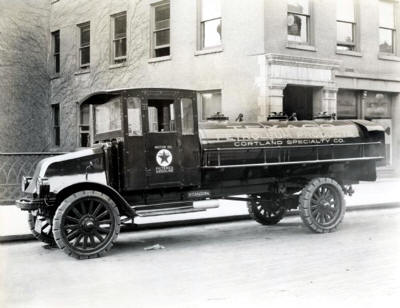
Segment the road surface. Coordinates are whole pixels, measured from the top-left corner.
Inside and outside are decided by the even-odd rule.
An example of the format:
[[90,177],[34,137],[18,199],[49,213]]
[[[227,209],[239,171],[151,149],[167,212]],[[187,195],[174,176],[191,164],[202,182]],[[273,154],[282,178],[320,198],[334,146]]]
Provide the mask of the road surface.
[[[385,209],[348,212],[338,232],[327,234],[312,234],[302,224],[299,217],[287,217],[279,225],[266,227],[249,220],[216,224],[140,231],[121,234],[110,254],[103,258],[79,261],[66,256],[59,249],[45,249],[41,243],[35,241],[0,244],[0,307],[152,307],[294,307],[335,307],[346,304],[346,307],[395,307],[400,300],[400,208]],[[143,249],[156,244],[162,245],[166,249],[150,250]]]

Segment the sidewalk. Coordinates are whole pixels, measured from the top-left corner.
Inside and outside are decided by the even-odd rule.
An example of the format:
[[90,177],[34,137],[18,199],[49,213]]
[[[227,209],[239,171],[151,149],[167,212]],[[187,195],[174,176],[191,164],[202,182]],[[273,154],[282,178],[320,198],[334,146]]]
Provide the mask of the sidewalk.
[[[358,185],[353,186],[355,192],[352,197],[346,196],[348,210],[366,209],[367,208],[375,209],[380,207],[384,207],[400,206],[400,178],[387,178],[380,179],[376,182],[364,182]],[[135,219],[135,223],[139,225],[156,224],[158,223],[173,222],[181,223],[185,221],[203,221],[207,219],[224,218],[231,219],[243,217],[244,219],[248,214],[245,202],[225,200],[220,200],[220,208],[195,213],[139,218]],[[8,206],[0,206],[0,242],[7,240],[20,239],[27,239],[31,238],[27,222],[27,213],[19,210],[17,207],[10,205]]]

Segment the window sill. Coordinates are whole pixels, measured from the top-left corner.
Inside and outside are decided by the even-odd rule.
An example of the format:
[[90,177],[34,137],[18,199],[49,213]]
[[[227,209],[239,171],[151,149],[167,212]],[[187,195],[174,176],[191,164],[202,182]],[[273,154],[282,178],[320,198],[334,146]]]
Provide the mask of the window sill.
[[150,58],[148,61],[148,63],[154,63],[168,61],[172,60],[172,58],[169,54],[169,56],[158,57]]
[[293,49],[303,50],[308,51],[316,52],[318,50],[315,47],[315,46],[304,44],[293,42],[287,42],[286,48]]
[[386,60],[391,61],[400,62],[400,57],[394,55],[388,54],[379,53],[378,55],[378,59],[382,60]]
[[224,48],[221,46],[217,46],[219,47],[204,49],[195,51],[194,55],[196,56],[205,55],[209,54],[220,53],[224,51]]
[[81,75],[90,73],[90,68],[86,69],[82,69],[75,72],[74,75]]
[[343,55],[351,56],[356,57],[362,57],[362,53],[357,51],[345,50],[336,50],[336,54]]
[[51,75],[50,79],[52,80],[60,78],[60,73],[53,73],[55,74]]
[[109,65],[109,69],[114,69],[118,68],[125,67],[127,66],[126,61],[121,63],[111,64]]

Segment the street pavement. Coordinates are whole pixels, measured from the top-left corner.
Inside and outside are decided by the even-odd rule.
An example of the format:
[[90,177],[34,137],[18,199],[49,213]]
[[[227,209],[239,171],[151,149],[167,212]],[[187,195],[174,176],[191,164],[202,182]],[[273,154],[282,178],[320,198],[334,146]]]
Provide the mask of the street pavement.
[[[251,220],[139,231],[120,234],[118,241],[109,254],[103,258],[78,261],[64,254],[58,249],[45,249],[42,243],[34,241],[5,243],[0,246],[0,307],[85,307],[216,307],[339,307],[397,307],[400,300],[400,208],[349,211],[337,233],[315,234],[303,226],[298,216],[285,217],[277,226],[262,226]],[[157,244],[165,249],[151,250],[144,249]]]

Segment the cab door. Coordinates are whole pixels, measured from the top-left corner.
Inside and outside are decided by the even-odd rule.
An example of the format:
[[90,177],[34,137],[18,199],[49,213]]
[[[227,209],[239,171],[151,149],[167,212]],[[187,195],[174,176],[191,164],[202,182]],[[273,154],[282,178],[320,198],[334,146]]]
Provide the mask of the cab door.
[[145,135],[146,161],[146,175],[148,187],[178,187],[195,186],[200,184],[200,161],[197,117],[195,92],[189,91],[177,91],[165,92],[161,91],[160,93],[154,93],[147,98],[147,131]]
[[178,132],[177,121],[179,112],[176,97],[172,97],[161,92],[154,95],[149,95],[146,100],[145,106],[147,117],[147,127],[145,135],[146,171],[147,187],[175,187],[184,185],[182,174],[182,160],[180,148],[181,144]]

